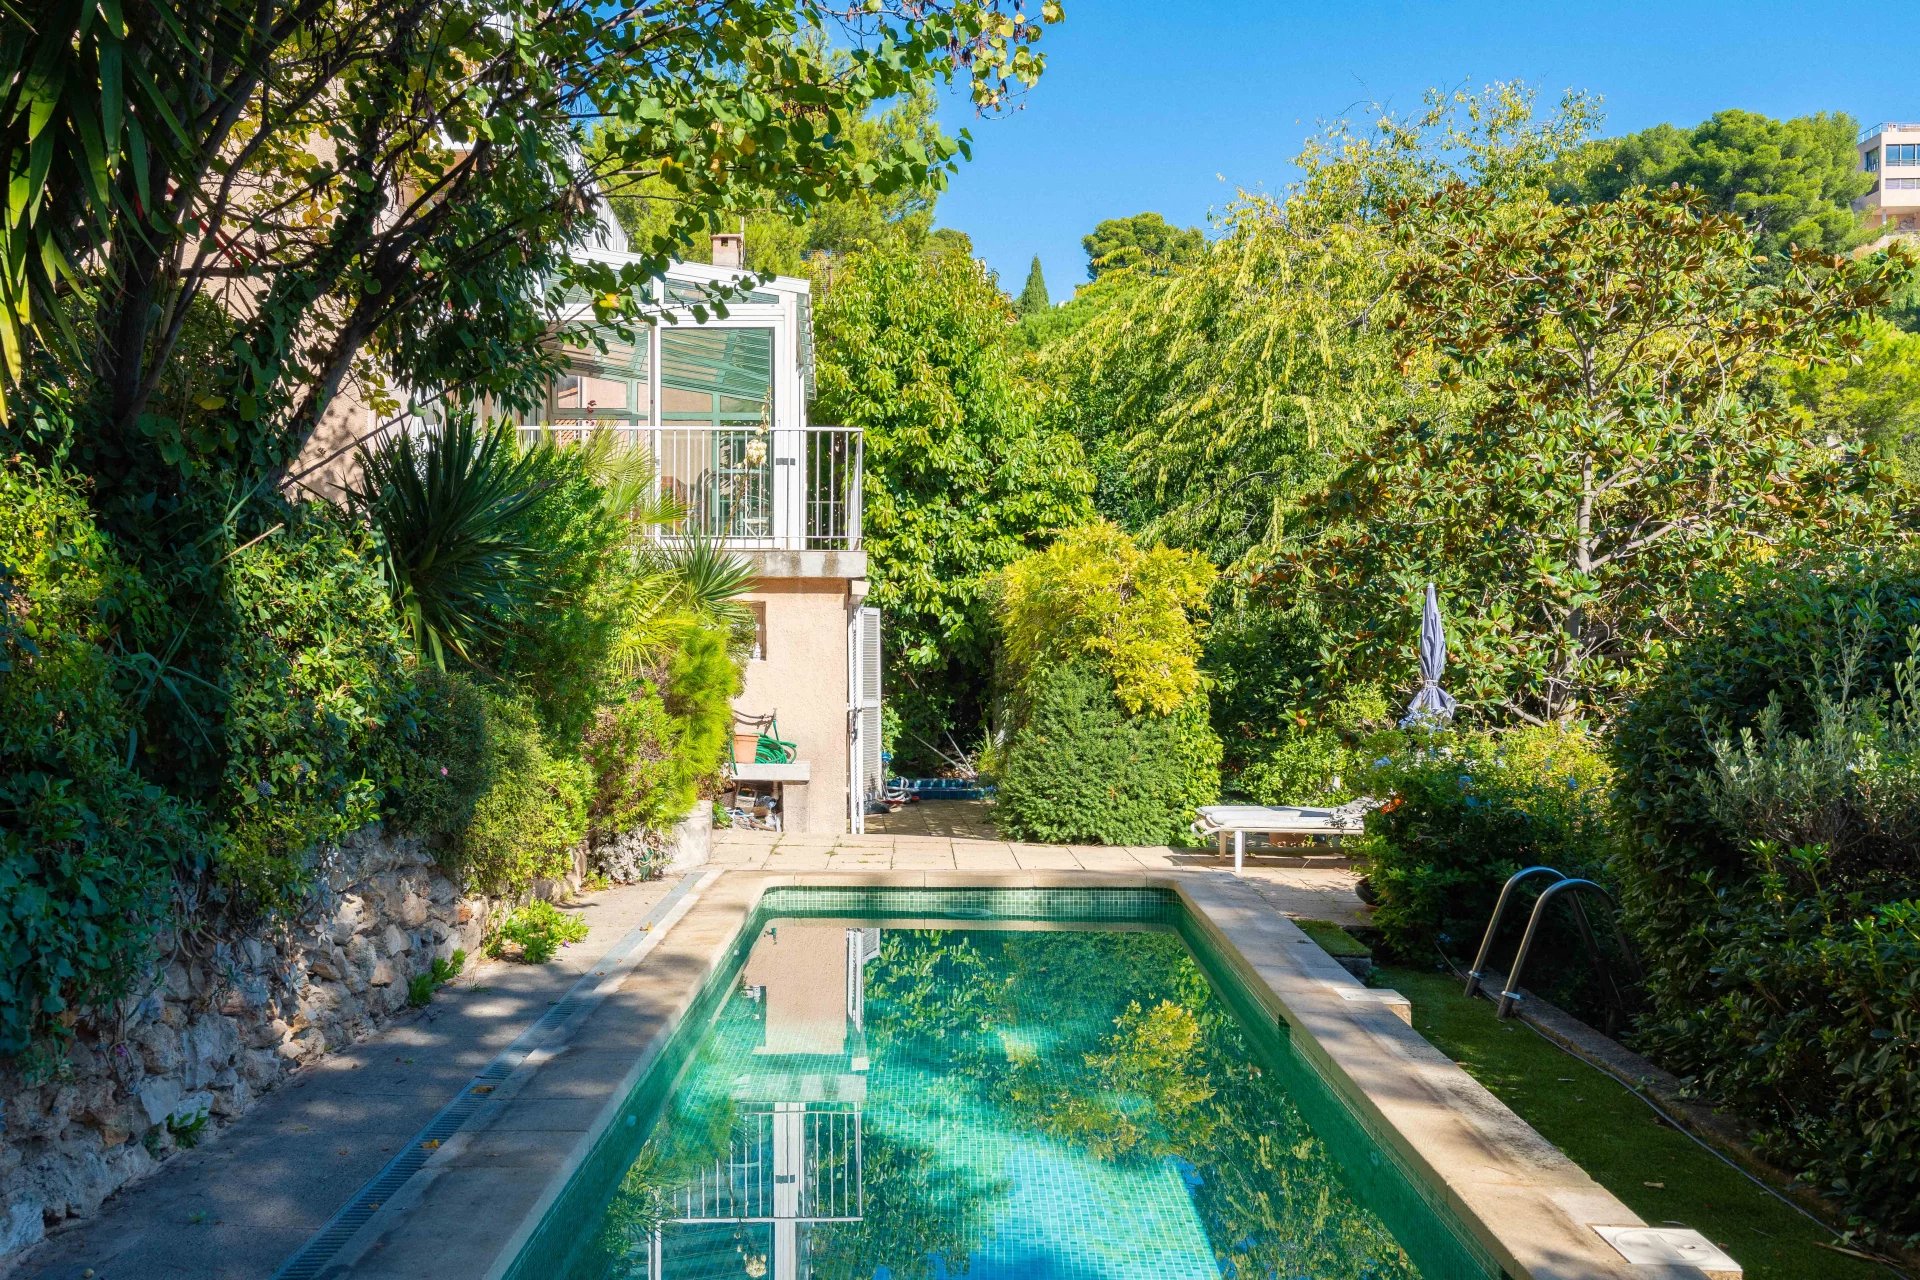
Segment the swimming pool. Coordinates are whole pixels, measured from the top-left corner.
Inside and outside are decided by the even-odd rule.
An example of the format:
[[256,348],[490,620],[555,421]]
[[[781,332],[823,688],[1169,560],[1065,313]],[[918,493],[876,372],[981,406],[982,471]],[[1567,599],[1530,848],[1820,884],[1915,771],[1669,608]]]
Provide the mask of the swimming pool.
[[1290,1042],[1170,891],[1154,888],[1120,890],[771,888],[699,999],[565,1186],[506,1273],[517,1280],[813,1278],[1108,1280],[1261,1277],[1355,1280],[1486,1280],[1501,1273],[1432,1194],[1404,1171]]

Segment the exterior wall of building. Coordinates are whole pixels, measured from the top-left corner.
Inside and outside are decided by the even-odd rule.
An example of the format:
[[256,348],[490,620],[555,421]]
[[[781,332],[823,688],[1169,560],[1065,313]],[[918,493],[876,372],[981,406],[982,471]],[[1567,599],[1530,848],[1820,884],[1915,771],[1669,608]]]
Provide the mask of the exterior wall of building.
[[1888,231],[1920,231],[1920,163],[1889,163],[1888,147],[1920,147],[1920,122],[1877,125],[1858,145],[1861,168],[1873,173],[1877,183],[1876,189],[1855,203],[1868,223]]
[[763,987],[764,1039],[761,1050],[770,1054],[841,1055],[847,1052],[848,1031],[847,1002],[848,930],[843,924],[814,924],[786,921],[764,934],[755,944],[741,974],[745,985]]
[[746,600],[765,610],[765,638],[763,655],[748,660],[743,689],[734,706],[743,715],[777,714],[780,737],[797,745],[796,762],[808,765],[809,781],[783,784],[784,829],[794,833],[843,834],[849,829],[848,624],[863,595],[864,581],[842,577],[810,578],[762,577]]
[[301,477],[300,482],[287,485],[289,495],[297,499],[321,498],[336,503],[344,502],[347,488],[360,481],[355,455],[358,445],[381,422],[352,385],[345,385],[324,410],[319,423],[289,473]]

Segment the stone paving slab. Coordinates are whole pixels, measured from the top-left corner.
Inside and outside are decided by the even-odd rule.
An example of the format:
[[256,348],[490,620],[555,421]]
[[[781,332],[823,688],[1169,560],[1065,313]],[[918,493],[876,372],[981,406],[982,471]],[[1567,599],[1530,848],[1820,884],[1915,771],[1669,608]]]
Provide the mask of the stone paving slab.
[[[820,873],[851,871],[1069,872],[1074,871],[1231,873],[1232,860],[1205,849],[1175,849],[1165,846],[1060,845],[910,834],[873,833],[838,837],[734,830],[717,832],[712,865],[738,870]],[[1352,892],[1361,873],[1344,859],[1305,859],[1250,854],[1240,879],[1264,896],[1275,909],[1298,918],[1324,919],[1351,925],[1366,924],[1366,911]],[[936,801],[935,807],[964,802]]]

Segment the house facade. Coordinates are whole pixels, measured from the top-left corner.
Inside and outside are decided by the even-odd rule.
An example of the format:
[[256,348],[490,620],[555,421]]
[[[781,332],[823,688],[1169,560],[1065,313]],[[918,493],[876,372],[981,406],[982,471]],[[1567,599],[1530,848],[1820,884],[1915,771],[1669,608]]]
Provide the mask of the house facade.
[[1887,232],[1920,231],[1920,122],[1875,124],[1863,131],[1857,146],[1861,170],[1875,178],[1875,188],[1853,203],[1869,225]]
[[[564,369],[538,410],[513,419],[523,443],[546,436],[572,443],[606,432],[622,446],[645,450],[684,517],[655,535],[664,540],[704,538],[745,557],[756,575],[745,601],[756,619],[756,635],[736,708],[733,778],[747,808],[789,832],[829,835],[861,831],[866,803],[880,791],[880,615],[866,604],[868,558],[861,539],[862,440],[860,431],[809,422],[813,361],[810,282],[786,277],[756,282],[719,317],[707,303],[711,286],[742,281],[739,237],[716,236],[714,257],[724,265],[677,263],[650,285],[649,322],[634,324],[630,339],[605,331],[594,342],[579,334],[592,315],[586,302],[565,319]],[[348,482],[352,443],[378,426],[364,407],[343,396],[310,446],[308,459],[330,460],[302,483],[332,497]],[[598,246],[582,254],[618,267],[634,261],[609,215]],[[789,759],[754,759],[761,735],[790,745]]]

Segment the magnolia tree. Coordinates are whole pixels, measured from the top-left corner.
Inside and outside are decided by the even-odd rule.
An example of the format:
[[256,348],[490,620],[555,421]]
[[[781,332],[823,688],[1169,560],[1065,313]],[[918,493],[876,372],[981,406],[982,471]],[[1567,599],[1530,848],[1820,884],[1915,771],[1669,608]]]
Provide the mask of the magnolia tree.
[[1795,251],[1786,266],[1766,262],[1738,217],[1707,212],[1696,196],[1632,193],[1614,203],[1574,207],[1497,200],[1491,192],[1453,183],[1391,211],[1408,238],[1391,322],[1404,368],[1451,391],[1381,431],[1306,505],[1303,534],[1280,552],[1263,578],[1272,589],[1311,594],[1329,609],[1328,656],[1340,676],[1372,675],[1411,664],[1418,583],[1440,583],[1458,656],[1448,671],[1455,692],[1483,712],[1539,723],[1604,708],[1663,639],[1683,631],[1696,579],[1750,560],[1792,555],[1815,541],[1828,549],[1878,537],[1885,517],[1869,490],[1877,459],[1854,439],[1825,434],[1794,408],[1776,376],[1777,365],[1847,360],[1860,339],[1853,319],[1885,301],[1911,261],[1899,253],[1862,261]]
[[[117,0],[66,0],[0,13],[0,129],[12,188],[0,251],[0,407],[44,435],[77,422],[75,459],[99,476],[105,503],[123,488],[139,497],[199,467],[260,487],[279,479],[346,378],[373,369],[410,388],[450,388],[510,405],[536,394],[546,376],[541,343],[565,294],[585,290],[604,321],[632,319],[634,288],[663,267],[668,252],[730,208],[776,200],[797,211],[854,191],[909,188],[957,156],[965,141],[913,132],[880,149],[846,145],[870,108],[933,83],[964,81],[980,109],[994,111],[1041,72],[1040,25],[1061,16],[1055,0],[1026,11],[1003,0],[668,0],[636,6],[573,0],[196,0],[128,6]],[[569,256],[594,233],[594,193],[649,182],[669,191],[673,215],[620,271]],[[192,343],[209,296],[234,323],[211,342]],[[167,394],[173,360],[188,351],[198,367],[183,396]],[[70,401],[48,410],[48,385],[74,388]]]

